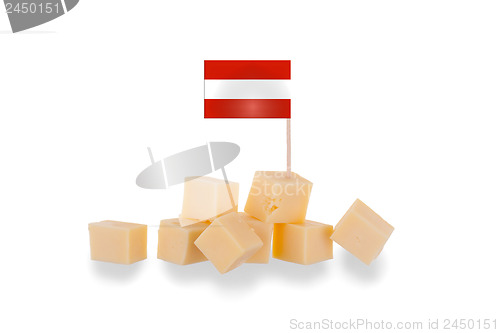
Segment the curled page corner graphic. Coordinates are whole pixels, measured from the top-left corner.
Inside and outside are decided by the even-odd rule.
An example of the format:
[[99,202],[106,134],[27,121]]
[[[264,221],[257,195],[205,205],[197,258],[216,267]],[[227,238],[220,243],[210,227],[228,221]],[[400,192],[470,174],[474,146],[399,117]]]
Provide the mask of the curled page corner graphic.
[[5,9],[8,16],[13,33],[23,31],[43,24],[53,20],[65,14],[74,8],[78,4],[79,0],[4,0]]

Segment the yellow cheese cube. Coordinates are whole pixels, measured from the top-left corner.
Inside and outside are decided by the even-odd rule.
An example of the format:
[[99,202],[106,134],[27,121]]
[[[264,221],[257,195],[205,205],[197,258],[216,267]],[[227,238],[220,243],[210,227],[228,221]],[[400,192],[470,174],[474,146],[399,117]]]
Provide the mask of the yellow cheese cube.
[[239,214],[242,220],[250,226],[257,235],[262,240],[263,244],[262,248],[258,250],[255,254],[246,261],[246,263],[268,263],[270,254],[271,244],[273,229],[273,224],[263,222],[259,220],[252,217],[246,213],[241,212],[237,214]]
[[311,190],[313,184],[304,178],[294,173],[289,179],[286,175],[286,172],[274,171],[256,171],[252,185],[246,204],[244,211],[262,221],[268,223],[304,223]]
[[379,255],[388,239],[395,228],[385,221],[365,204],[361,200],[357,199],[337,224],[333,233],[332,239],[363,262],[368,265]]
[[194,243],[201,251],[212,263],[220,273],[225,273],[239,266],[256,253],[263,245],[263,243],[256,233],[251,229],[249,225],[242,221],[238,213],[233,212],[222,216],[214,220],[209,227],[207,227]]
[[160,227],[158,231],[158,247],[157,258],[180,265],[185,265],[204,261],[208,260],[206,258],[194,244],[194,242],[204,230],[208,227],[209,223],[203,222],[190,225],[182,228],[179,223],[179,219],[169,219],[160,221]]
[[202,222],[207,222],[209,223],[213,221],[213,219],[204,220],[185,218],[179,215],[178,222],[182,228],[188,226]]
[[91,259],[101,261],[123,264],[130,264],[147,258],[147,225],[114,221],[100,221],[102,222],[90,223],[88,226],[90,238]]
[[[237,211],[239,188],[239,184],[235,182],[229,182],[231,193],[236,207],[233,208],[226,184],[224,180],[217,179],[209,177],[200,177],[184,182],[184,197],[181,218],[203,221],[208,220],[232,211]],[[189,224],[189,220],[182,220],[184,226]]]
[[307,220],[303,223],[287,224],[274,224],[273,251],[273,257],[282,260],[306,265],[334,258],[332,252],[333,244],[330,238],[333,231],[333,226]]

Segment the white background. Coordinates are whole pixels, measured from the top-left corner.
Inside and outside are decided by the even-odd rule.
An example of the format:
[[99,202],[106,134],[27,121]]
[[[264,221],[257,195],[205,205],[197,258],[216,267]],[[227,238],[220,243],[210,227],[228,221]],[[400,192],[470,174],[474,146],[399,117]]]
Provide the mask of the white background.
[[[24,33],[11,34],[6,14],[0,14],[0,226],[0,332],[99,332],[225,332],[290,331],[290,318],[301,321],[366,319],[398,321],[455,318],[495,318],[499,312],[499,288],[500,116],[500,3],[496,1],[169,1],[83,0],[72,11],[58,19]],[[241,155],[225,169],[232,180],[240,182],[240,206],[244,205],[254,171],[285,169],[285,120],[245,120],[203,119],[203,59],[291,59],[293,88],[292,116],[293,170],[314,182],[307,218],[335,225],[357,196],[396,228],[380,257],[367,268],[335,243],[333,260],[308,267],[274,260],[268,265],[245,265],[223,276],[208,263],[180,267],[156,259],[158,220],[178,216],[181,207],[182,185],[163,191],[146,191],[135,186],[135,176],[150,163],[146,147],[151,146],[157,159],[212,141],[231,141],[241,145]],[[128,267],[89,261],[88,222],[111,219],[149,224],[148,259]]]

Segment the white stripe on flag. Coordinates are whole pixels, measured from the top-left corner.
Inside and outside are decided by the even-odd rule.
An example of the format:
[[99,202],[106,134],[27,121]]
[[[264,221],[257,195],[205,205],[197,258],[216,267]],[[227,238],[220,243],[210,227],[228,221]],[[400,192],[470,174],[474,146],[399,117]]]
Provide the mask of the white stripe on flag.
[[205,80],[205,99],[291,99],[290,86],[290,80]]

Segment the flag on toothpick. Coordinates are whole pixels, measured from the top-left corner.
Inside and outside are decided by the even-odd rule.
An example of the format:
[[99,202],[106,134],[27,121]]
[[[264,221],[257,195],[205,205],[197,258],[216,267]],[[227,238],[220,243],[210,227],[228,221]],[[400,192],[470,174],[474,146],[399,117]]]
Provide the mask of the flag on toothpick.
[[286,118],[287,166],[287,177],[291,177],[291,98],[290,94],[291,60],[205,60],[204,67],[204,118]]
[[204,94],[204,118],[291,118],[290,75],[291,60],[205,60],[204,69]]

